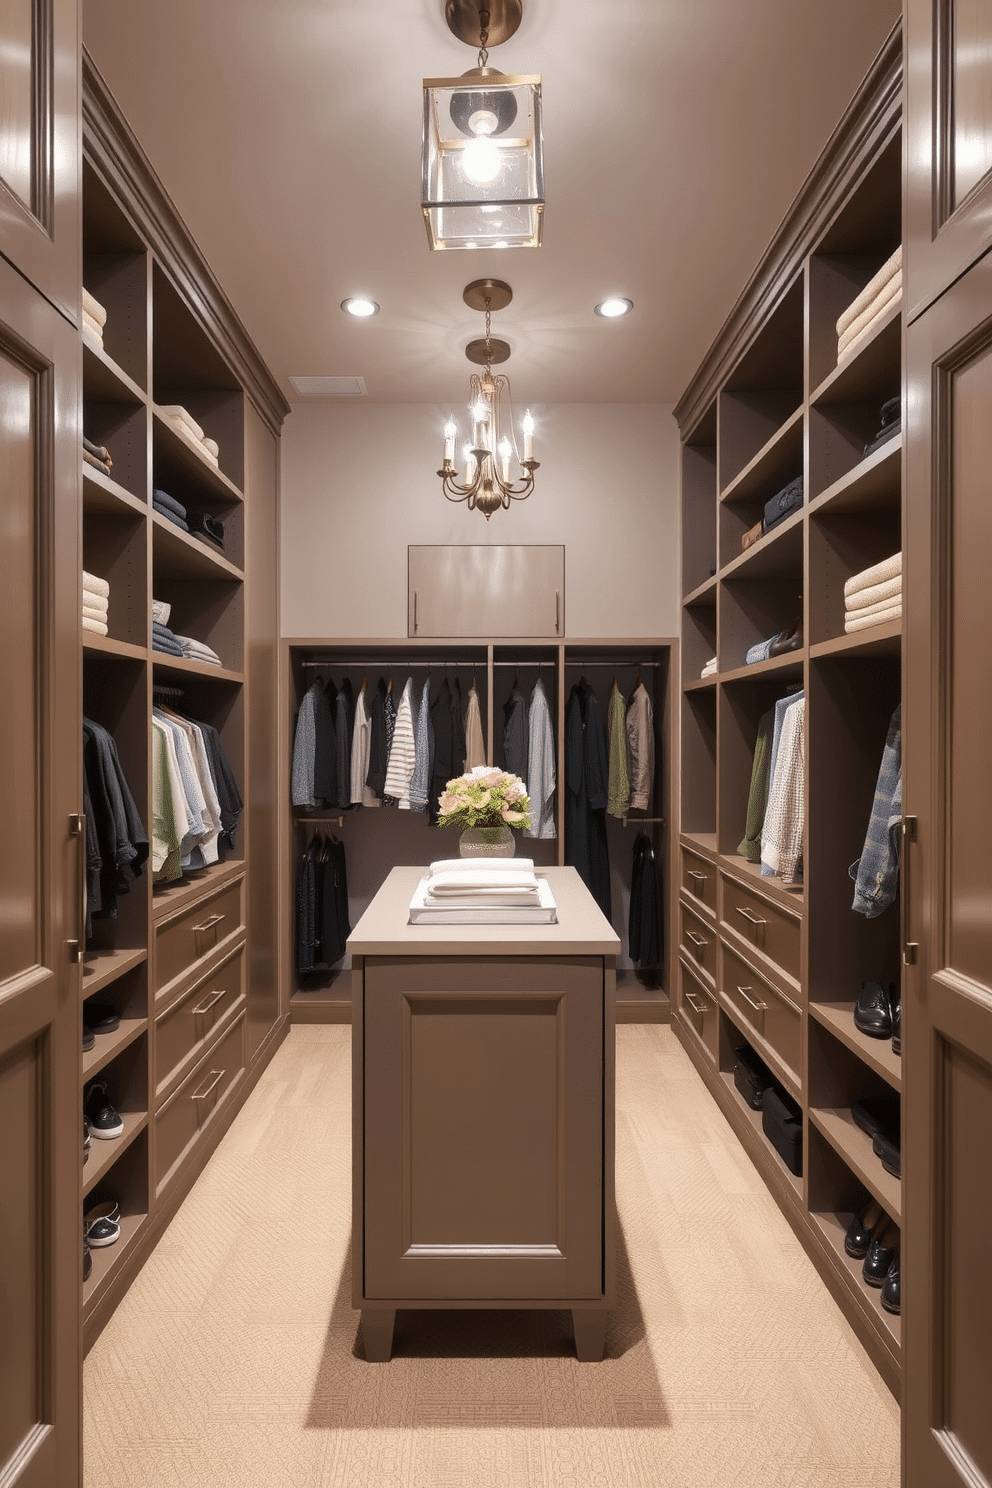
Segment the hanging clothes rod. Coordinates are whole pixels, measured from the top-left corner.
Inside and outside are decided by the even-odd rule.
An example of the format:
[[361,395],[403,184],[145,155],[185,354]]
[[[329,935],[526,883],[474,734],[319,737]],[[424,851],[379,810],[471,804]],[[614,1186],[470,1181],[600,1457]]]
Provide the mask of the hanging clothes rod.
[[324,670],[334,669],[347,671],[362,668],[374,669],[448,667],[479,669],[486,666],[485,657],[475,661],[462,659],[456,660],[446,660],[411,658],[393,659],[385,658],[357,659],[350,657],[340,657],[322,661],[303,661],[301,665],[303,669]]
[[661,817],[623,817],[619,819],[623,826],[633,825],[656,824],[664,824],[666,819]]
[[668,663],[658,660],[641,659],[637,658],[609,660],[601,659],[577,659],[569,656],[565,658],[565,667],[577,667],[585,669],[602,668],[615,670],[624,667],[649,669],[668,665]]
[[323,824],[343,826],[345,816],[341,815],[328,816],[322,815],[309,815],[295,817],[296,821],[309,824]]

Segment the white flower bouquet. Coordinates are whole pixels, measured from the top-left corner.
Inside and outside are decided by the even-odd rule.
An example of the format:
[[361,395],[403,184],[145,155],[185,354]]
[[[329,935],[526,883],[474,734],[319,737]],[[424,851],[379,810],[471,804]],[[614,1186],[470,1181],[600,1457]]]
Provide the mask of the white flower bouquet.
[[487,766],[479,766],[469,773],[449,780],[439,800],[438,825],[467,829],[486,827],[508,827],[524,829],[531,827],[530,803],[524,782],[516,775]]

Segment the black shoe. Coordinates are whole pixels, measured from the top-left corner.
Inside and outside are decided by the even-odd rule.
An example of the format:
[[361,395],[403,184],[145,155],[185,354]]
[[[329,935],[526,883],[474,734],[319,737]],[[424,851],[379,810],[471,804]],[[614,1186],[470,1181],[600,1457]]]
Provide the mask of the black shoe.
[[124,1132],[124,1124],[120,1115],[109,1099],[106,1082],[99,1079],[87,1088],[84,1099],[85,1113],[89,1120],[92,1136],[101,1139],[109,1139],[119,1137]]
[[892,1049],[895,1054],[901,1055],[901,986],[897,984],[892,1004]]
[[82,1051],[85,1052],[93,1048],[95,1044],[95,1036],[92,1030],[84,1023],[82,1030]]
[[861,1032],[871,1037],[890,1038],[893,1030],[890,995],[879,982],[862,982],[859,996],[855,1004],[853,1016],[856,1028]]
[[84,1282],[88,1280],[92,1271],[92,1257],[89,1245],[84,1236],[83,1243],[82,1270],[82,1277]]
[[898,1098],[858,1100],[854,1102],[851,1107],[852,1115],[856,1125],[872,1139],[879,1132],[885,1134],[898,1136],[900,1128],[900,1103]]
[[844,1245],[846,1253],[853,1258],[864,1260],[875,1232],[881,1232],[888,1223],[888,1219],[877,1200],[872,1200],[862,1212],[854,1216],[846,1232]]
[[894,1139],[885,1133],[880,1131],[873,1136],[873,1150],[876,1156],[880,1158],[883,1168],[898,1179],[901,1175],[901,1157],[898,1132]]
[[881,1306],[890,1313],[899,1314],[901,1310],[901,1282],[899,1249],[896,1253],[890,1265],[881,1290]]
[[897,1227],[890,1221],[880,1235],[873,1237],[864,1260],[862,1271],[863,1278],[867,1285],[877,1288],[882,1287],[897,1250],[899,1235]]
[[91,1132],[89,1120],[84,1114],[83,1121],[83,1137],[82,1150],[83,1154],[82,1159],[83,1164],[87,1163],[91,1144]]
[[96,1205],[84,1215],[84,1225],[88,1246],[95,1248],[101,1248],[115,1244],[120,1236],[120,1214],[118,1202],[112,1200]]
[[96,1001],[84,1002],[83,1013],[84,1029],[88,1028],[95,1034],[105,1034],[116,1030],[119,1026],[120,1019],[116,1010],[112,1005]]

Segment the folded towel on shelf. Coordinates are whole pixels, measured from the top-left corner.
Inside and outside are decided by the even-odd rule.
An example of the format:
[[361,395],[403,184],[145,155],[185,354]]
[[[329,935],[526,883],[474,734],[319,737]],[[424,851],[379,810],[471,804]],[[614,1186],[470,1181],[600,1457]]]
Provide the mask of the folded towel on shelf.
[[184,428],[198,443],[203,441],[205,435],[203,430],[187,409],[181,405],[161,405],[160,410],[171,422]]
[[188,511],[187,519],[191,533],[198,537],[204,537],[222,549],[224,548],[224,525],[221,520],[207,513],[192,511]]
[[84,447],[83,452],[84,462],[97,469],[109,477],[111,474],[111,462],[99,459]]
[[102,608],[96,605],[91,605],[84,602],[82,606],[82,617],[105,623],[108,621],[109,612],[105,600]]
[[187,658],[204,662],[221,667],[222,663],[217,653],[204,643],[192,638],[177,634],[175,637]]
[[99,595],[83,587],[82,594],[82,604],[85,609],[101,612],[96,618],[106,618],[109,611],[109,598],[104,595]]
[[884,600],[873,603],[858,609],[846,608],[846,615],[859,618],[873,617],[890,609],[895,606],[901,606],[902,595],[900,589],[893,595]]
[[82,327],[84,334],[88,335],[98,343],[102,349],[103,345],[103,330],[99,323],[90,316],[84,310],[82,318]]
[[496,859],[483,857],[471,858],[440,859],[430,863],[428,871],[429,878],[446,873],[464,873],[473,874],[533,872],[535,866],[533,858]]
[[208,449],[205,442],[200,444],[199,449],[204,459],[215,468],[219,469],[219,458]]
[[204,435],[202,439],[202,443],[207,453],[211,455],[214,459],[219,459],[219,444],[214,440]]
[[529,891],[536,894],[537,880],[534,872],[466,871],[453,870],[428,877],[428,892],[433,896],[478,894]]
[[171,603],[153,599],[151,605],[151,617],[153,624],[158,624],[163,626],[167,626],[171,613]]
[[161,506],[157,501],[153,501],[153,511],[157,513],[181,530],[188,533],[189,527],[185,520],[179,517],[172,509]]
[[153,636],[152,643],[152,649],[161,653],[170,655],[179,659],[183,659],[183,653],[178,644],[174,644],[167,641],[163,638]]
[[902,553],[900,551],[868,568],[855,574],[845,582],[844,589],[845,601],[852,594],[888,580],[902,574]]
[[709,660],[702,670],[700,675],[701,679],[714,675],[717,671],[717,660],[715,657]]
[[901,600],[891,606],[885,607],[871,613],[859,612],[849,612],[845,619],[845,633],[852,633],[884,624],[900,619],[902,614]]
[[845,607],[848,612],[863,611],[879,604],[891,603],[901,596],[902,588],[902,578],[901,574],[881,583],[873,585],[854,591],[849,595],[845,595]]
[[161,488],[154,488],[153,493],[153,503],[157,503],[167,509],[174,511],[181,519],[186,520],[188,515],[186,506]]
[[105,597],[109,597],[110,589],[109,581],[83,570],[82,577],[83,589]]
[[900,293],[878,310],[862,330],[843,345],[838,344],[838,362],[842,361],[852,354],[876,334],[880,321],[888,315],[893,308],[901,302],[901,286]]
[[84,313],[89,316],[102,328],[107,322],[107,310],[84,286],[82,292],[82,305]]
[[902,271],[902,246],[900,245],[847,308],[839,318],[836,324],[837,333],[840,337],[858,316],[871,304],[894,276]]
[[81,623],[83,629],[89,632],[106,636],[108,633],[108,625],[102,621],[83,614]]
[[901,297],[903,284],[901,269],[890,279],[879,293],[838,336],[838,349],[840,354],[876,319],[882,316]]

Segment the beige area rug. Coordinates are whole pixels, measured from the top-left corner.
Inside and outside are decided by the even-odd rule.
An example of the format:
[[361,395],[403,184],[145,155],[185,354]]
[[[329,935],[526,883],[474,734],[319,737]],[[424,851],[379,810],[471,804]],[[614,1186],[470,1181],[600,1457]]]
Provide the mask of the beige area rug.
[[576,1363],[567,1312],[407,1312],[398,1314],[394,1359],[384,1366],[365,1363],[350,1302],[350,1036],[347,1027],[294,1028],[90,1355],[85,1366],[85,1488],[492,1488],[849,1488],[853,1481],[891,1488],[899,1484],[899,1411],[667,1026],[618,1028],[618,1203],[622,1234],[619,1298],[602,1365]]

